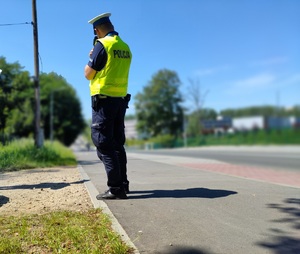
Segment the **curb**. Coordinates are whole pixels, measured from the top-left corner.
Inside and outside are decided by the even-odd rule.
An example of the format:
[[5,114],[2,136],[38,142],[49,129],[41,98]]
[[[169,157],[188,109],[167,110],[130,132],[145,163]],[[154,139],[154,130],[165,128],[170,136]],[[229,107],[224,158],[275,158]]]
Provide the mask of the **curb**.
[[130,247],[133,249],[133,254],[140,254],[140,253],[129,237],[126,232],[120,224],[107,205],[104,201],[98,200],[96,198],[97,193],[98,195],[98,191],[84,170],[81,165],[77,165],[77,168],[81,176],[81,179],[84,180],[84,184],[87,190],[94,207],[95,208],[99,208],[101,209],[103,213],[107,215],[111,221],[112,225],[112,229],[118,234],[119,234],[123,242],[124,242]]

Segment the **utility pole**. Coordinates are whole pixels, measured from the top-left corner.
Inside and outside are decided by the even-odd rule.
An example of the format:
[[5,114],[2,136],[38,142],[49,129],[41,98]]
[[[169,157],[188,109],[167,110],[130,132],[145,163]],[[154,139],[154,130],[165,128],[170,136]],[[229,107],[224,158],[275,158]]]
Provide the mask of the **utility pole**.
[[49,125],[50,133],[50,138],[52,144],[53,141],[53,109],[54,91],[51,91],[50,98],[50,127]]
[[37,17],[36,0],[32,0],[32,14],[33,22],[32,20],[33,29],[34,49],[34,72],[35,74],[34,79],[35,99],[35,145],[38,149],[39,148],[43,146],[43,135],[40,126],[40,97],[39,76],[39,63],[38,42],[38,34]]

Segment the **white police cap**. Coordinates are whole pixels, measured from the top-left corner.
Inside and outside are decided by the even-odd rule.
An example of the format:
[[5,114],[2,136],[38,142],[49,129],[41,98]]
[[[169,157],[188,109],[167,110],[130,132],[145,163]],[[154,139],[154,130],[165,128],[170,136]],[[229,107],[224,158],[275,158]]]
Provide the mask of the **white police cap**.
[[110,22],[109,16],[110,18],[111,14],[112,13],[104,13],[100,15],[99,15],[88,21],[88,23],[92,24],[93,26],[94,27],[95,27],[104,23]]

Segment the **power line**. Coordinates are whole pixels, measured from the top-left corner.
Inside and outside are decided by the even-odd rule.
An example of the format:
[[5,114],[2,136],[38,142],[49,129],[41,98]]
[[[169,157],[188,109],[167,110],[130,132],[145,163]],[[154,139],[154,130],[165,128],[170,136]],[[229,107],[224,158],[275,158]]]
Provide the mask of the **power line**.
[[41,68],[41,72],[43,72],[43,65],[42,58],[39,52],[38,51],[39,60],[40,58]]
[[33,25],[33,22],[24,22],[22,23],[12,23],[4,24],[0,24],[0,26],[8,26],[23,25],[29,25],[27,24]]
[[[22,25],[32,25],[35,23],[31,22],[25,22],[21,23],[14,23],[4,24],[0,24],[0,26],[7,26]],[[39,53],[38,53],[41,64],[43,67],[42,60],[42,59]]]

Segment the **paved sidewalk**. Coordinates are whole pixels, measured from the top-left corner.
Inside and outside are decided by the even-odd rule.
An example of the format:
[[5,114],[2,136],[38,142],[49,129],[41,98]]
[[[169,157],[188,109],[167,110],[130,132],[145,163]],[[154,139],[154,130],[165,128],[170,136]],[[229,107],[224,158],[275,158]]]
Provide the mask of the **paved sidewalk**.
[[[105,204],[125,231],[140,253],[159,254],[181,254],[188,253],[201,254],[224,253],[228,254],[263,253],[271,254],[292,253],[300,253],[300,247],[299,218],[300,190],[298,181],[284,180],[277,170],[244,167],[208,160],[178,157],[128,153],[128,166],[131,185],[131,193],[128,200],[115,200],[105,201]],[[99,161],[94,151],[77,153],[79,162],[94,187],[95,194],[106,190],[106,176],[103,166]],[[286,179],[298,179],[299,174],[295,175],[290,178],[285,174]],[[250,175],[252,169],[257,173]]]
[[140,253],[123,228],[111,211],[105,202],[100,200],[97,200],[96,197],[98,195],[98,191],[95,187],[89,176],[86,173],[81,165],[78,165],[78,170],[81,175],[82,180],[86,181],[84,183],[90,196],[91,200],[93,204],[94,208],[101,208],[102,212],[106,214],[109,218],[112,224],[112,228],[115,232],[119,234],[122,240],[133,250],[132,254],[140,254]]
[[289,186],[294,187],[300,187],[300,172],[281,171],[270,169],[260,167],[236,165],[227,163],[184,163],[179,165],[187,167],[219,173],[256,180],[261,181]]

